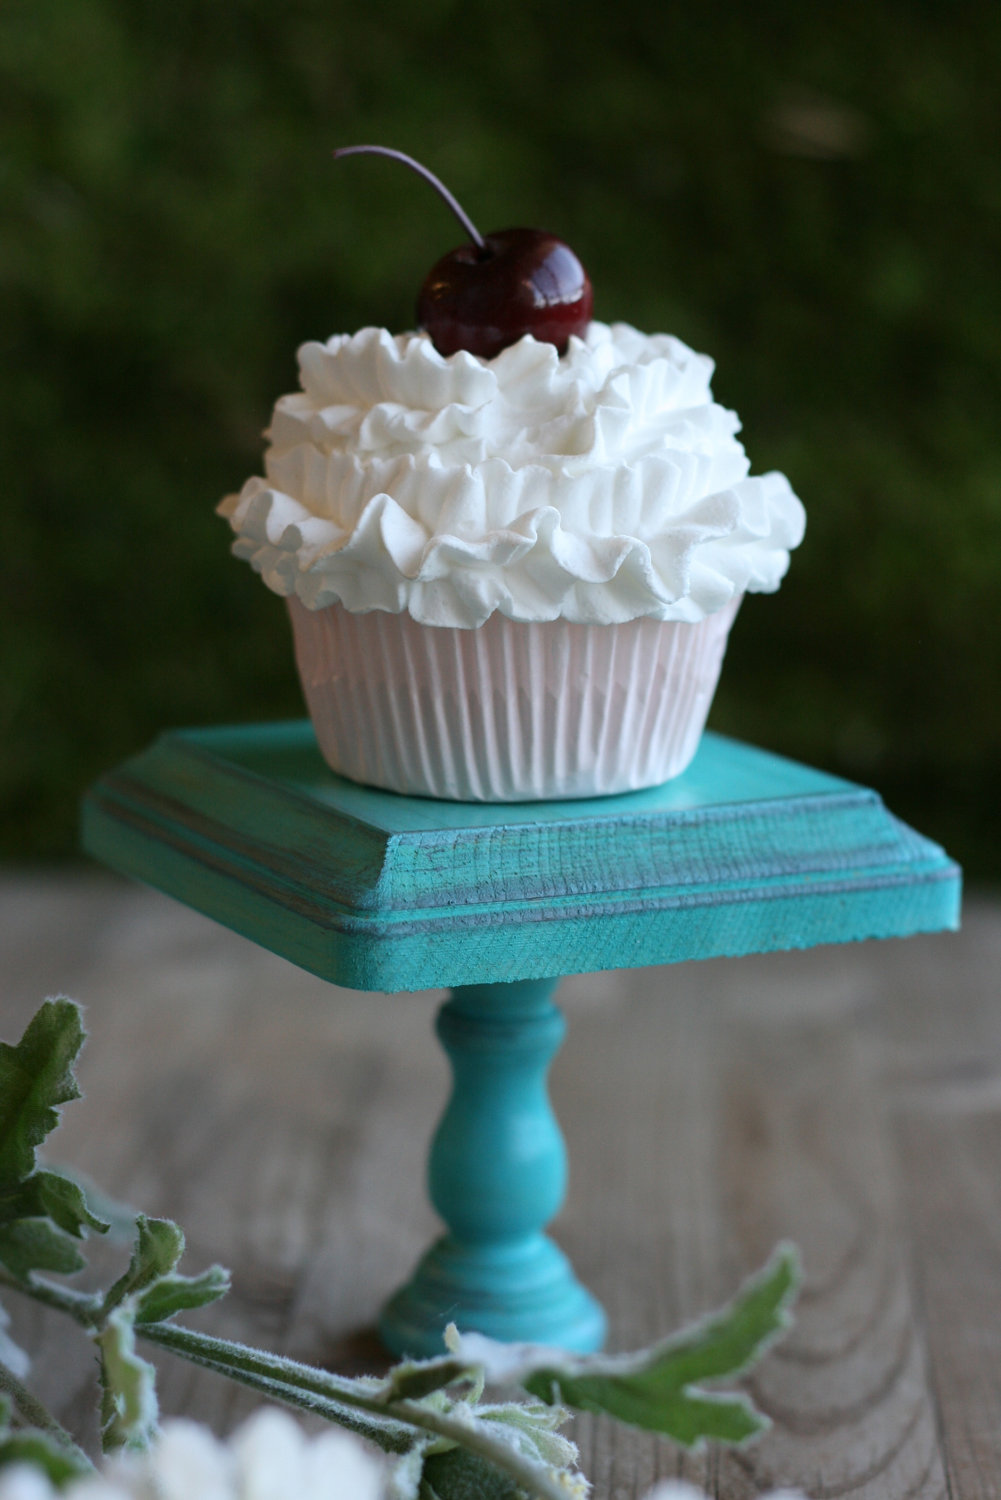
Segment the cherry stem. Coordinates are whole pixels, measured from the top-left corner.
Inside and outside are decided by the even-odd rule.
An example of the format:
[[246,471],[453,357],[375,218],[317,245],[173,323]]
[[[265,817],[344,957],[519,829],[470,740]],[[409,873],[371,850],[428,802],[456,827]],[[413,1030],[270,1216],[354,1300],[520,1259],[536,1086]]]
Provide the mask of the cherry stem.
[[356,145],[333,150],[334,159],[360,154],[376,154],[399,161],[408,166],[427,181],[438,193],[455,215],[473,242],[482,253],[488,249],[484,239],[452,193],[445,186],[436,175],[413,158],[398,150],[377,145]]

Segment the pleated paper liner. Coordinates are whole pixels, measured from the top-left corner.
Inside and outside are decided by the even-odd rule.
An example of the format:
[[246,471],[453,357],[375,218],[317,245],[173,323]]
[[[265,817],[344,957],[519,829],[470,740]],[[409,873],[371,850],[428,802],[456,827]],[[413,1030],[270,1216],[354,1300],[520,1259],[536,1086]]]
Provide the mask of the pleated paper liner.
[[520,624],[497,613],[475,630],[416,624],[408,612],[353,614],[337,604],[312,612],[293,597],[289,601],[298,669],[320,749],[332,769],[356,781],[401,792],[446,799],[496,802],[588,797],[654,786],[681,773],[695,754],[718,680],[728,635],[740,598],[695,625],[640,619],[617,625],[584,625],[561,621]]

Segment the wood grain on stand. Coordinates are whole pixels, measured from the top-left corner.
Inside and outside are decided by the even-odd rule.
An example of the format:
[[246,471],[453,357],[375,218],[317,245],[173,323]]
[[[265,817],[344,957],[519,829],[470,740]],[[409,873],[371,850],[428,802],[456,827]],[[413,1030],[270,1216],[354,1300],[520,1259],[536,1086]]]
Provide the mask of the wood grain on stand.
[[[721,1302],[782,1237],[801,1245],[807,1275],[794,1328],[750,1381],[775,1426],[760,1443],[737,1454],[684,1455],[664,1441],[591,1419],[577,1423],[583,1462],[599,1500],[633,1500],[659,1476],[683,1474],[725,1500],[744,1500],[775,1484],[800,1485],[808,1495],[866,1500],[995,1500],[1001,1493],[1001,1034],[996,975],[1001,967],[1001,906],[971,902],[962,934],[568,978],[557,992],[570,1023],[551,1089],[571,1154],[570,1196],[553,1232],[608,1310],[614,1348],[642,1344]],[[234,1270],[234,1293],[190,1322],[350,1372],[380,1367],[372,1330],[381,1299],[404,1278],[435,1228],[422,1182],[427,1143],[448,1088],[447,1065],[430,1029],[439,994],[362,994],[329,986],[163,897],[107,878],[7,878],[0,888],[0,1035],[14,1039],[44,995],[66,991],[86,1003],[91,1038],[80,1071],[87,1098],[69,1107],[50,1150],[144,1210],[176,1218],[189,1234],[188,1271],[219,1259]],[[73,1329],[10,1298],[16,1336],[35,1351],[35,1385],[72,1427],[94,1438],[92,1355]],[[225,1431],[257,1403],[254,1395],[160,1355],[162,1409],[194,1415]]]
[[542,978],[938,931],[959,925],[960,871],[943,850],[894,818],[875,792],[741,742],[706,733],[689,768],[665,785],[609,797],[516,804],[462,803],[401,795],[351,783],[324,765],[309,721],[168,732],[95,783],[82,803],[82,839],[86,850],[111,868],[146,882],[325,979],[360,990],[405,991]]

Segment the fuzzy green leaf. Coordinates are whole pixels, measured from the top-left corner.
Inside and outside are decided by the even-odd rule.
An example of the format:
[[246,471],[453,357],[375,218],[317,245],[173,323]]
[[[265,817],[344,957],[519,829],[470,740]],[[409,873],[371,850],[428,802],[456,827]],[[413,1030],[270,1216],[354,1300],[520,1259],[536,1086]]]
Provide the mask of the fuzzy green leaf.
[[108,1242],[118,1244],[131,1244],[135,1237],[135,1229],[138,1212],[135,1207],[117,1200],[107,1193],[87,1175],[74,1166],[61,1162],[50,1167],[54,1174],[74,1184],[80,1189],[89,1214],[107,1228],[97,1232],[107,1233]]
[[[457,1434],[453,1439],[442,1439],[427,1450],[420,1489],[425,1496],[436,1495],[439,1500],[473,1500],[476,1496],[495,1495],[501,1500],[512,1500],[515,1495],[523,1496],[534,1489],[541,1493],[557,1488],[568,1500],[575,1495],[584,1500],[588,1486],[575,1467],[579,1455],[575,1445],[555,1430],[569,1419],[569,1412],[540,1403],[505,1402],[485,1406],[446,1401],[441,1409],[451,1420],[458,1419]],[[519,1457],[521,1479],[497,1459],[488,1459],[485,1444],[496,1454],[505,1450]],[[444,1400],[436,1392],[424,1406]]]
[[57,1274],[72,1274],[84,1267],[84,1261],[73,1239],[47,1218],[24,1218],[0,1225],[0,1265],[20,1281],[28,1282],[33,1272],[39,1271]]
[[35,1166],[35,1149],[58,1124],[58,1107],[81,1096],[72,1070],[85,1038],[79,1006],[67,998],[48,999],[35,1014],[18,1045],[0,1043],[0,1190],[11,1187],[29,1177]]
[[102,1443],[106,1451],[121,1447],[145,1449],[155,1434],[158,1414],[154,1367],[135,1352],[135,1334],[132,1307],[125,1305],[116,1308],[109,1316],[101,1329],[94,1337],[100,1353]]
[[470,1379],[470,1370],[468,1364],[448,1357],[417,1361],[407,1361],[397,1365],[390,1371],[380,1391],[380,1398],[389,1401],[404,1399],[418,1400],[453,1383],[461,1378]]
[[544,1402],[608,1414],[630,1425],[665,1434],[681,1444],[694,1447],[707,1438],[734,1444],[742,1443],[769,1425],[745,1395],[705,1392],[700,1384],[740,1375],[790,1326],[789,1308],[799,1282],[799,1261],[794,1247],[780,1245],[762,1271],[746,1282],[730,1305],[646,1351],[621,1356],[574,1356],[529,1346],[501,1346],[474,1334],[451,1339],[450,1349],[458,1359],[480,1364],[488,1379],[517,1383]]
[[185,1241],[183,1231],[171,1220],[151,1218],[139,1213],[135,1225],[136,1237],[129,1265],[125,1272],[107,1293],[104,1306],[108,1312],[129,1296],[142,1291],[160,1278],[172,1274],[184,1251]]
[[159,1278],[135,1298],[135,1319],[138,1326],[165,1321],[181,1311],[194,1309],[209,1304],[226,1294],[230,1287],[229,1271],[217,1264],[195,1277],[171,1274]]
[[570,1469],[578,1462],[579,1454],[576,1445],[557,1430],[571,1418],[568,1410],[539,1402],[510,1402],[476,1406],[475,1411],[478,1423],[525,1455],[555,1469]]
[[72,1454],[55,1438],[37,1429],[20,1429],[16,1431],[0,1432],[0,1474],[7,1465],[23,1464],[42,1471],[59,1488],[73,1479],[82,1478],[92,1472],[91,1468]]
[[781,1248],[760,1274],[748,1281],[728,1307],[644,1353],[618,1360],[580,1360],[569,1369],[536,1369],[524,1382],[525,1388],[543,1400],[559,1401],[577,1409],[606,1413],[631,1425],[659,1432],[690,1448],[708,1438],[739,1445],[769,1425],[745,1395],[715,1395],[694,1388],[701,1382],[736,1376],[744,1371],[788,1325],[788,1307],[798,1283],[798,1259],[790,1248]]
[[512,1476],[478,1455],[459,1448],[455,1448],[447,1452],[432,1455],[424,1460],[420,1494],[428,1500],[525,1500],[525,1493]]
[[32,1173],[28,1178],[0,1193],[0,1223],[27,1217],[49,1217],[65,1232],[79,1239],[84,1238],[89,1229],[103,1234],[110,1226],[92,1211],[79,1184],[59,1173],[48,1170],[40,1170]]
[[129,1298],[135,1322],[144,1325],[164,1321],[180,1311],[194,1309],[216,1300],[229,1290],[229,1272],[217,1264],[195,1277],[182,1276],[175,1269],[184,1252],[185,1238],[179,1226],[169,1220],[148,1218],[141,1214],[136,1217],[136,1239],[129,1267],[109,1291],[104,1302],[105,1313]]

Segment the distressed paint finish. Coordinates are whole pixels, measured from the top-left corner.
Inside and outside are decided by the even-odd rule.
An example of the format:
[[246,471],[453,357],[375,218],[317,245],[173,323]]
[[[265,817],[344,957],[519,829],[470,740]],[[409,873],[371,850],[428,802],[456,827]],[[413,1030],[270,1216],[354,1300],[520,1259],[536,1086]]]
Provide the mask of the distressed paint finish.
[[352,784],[326,769],[307,721],[170,733],[97,783],[84,802],[84,847],[106,863],[165,891],[315,974],[351,988],[399,991],[537,978],[940,930],[958,925],[959,871],[943,852],[892,817],[874,792],[748,746],[708,734],[688,772],[658,789],[587,801],[482,805],[409,798]]
[[541,1231],[563,1204],[567,1174],[565,1146],[545,1088],[549,1063],[562,1041],[566,1023],[551,999],[557,979],[460,987],[440,1010],[435,1029],[451,1061],[455,1086],[430,1150],[429,1197],[449,1229],[423,1257],[412,1280],[386,1304],[379,1328],[385,1344],[396,1353],[427,1356],[442,1352],[442,1331],[449,1320],[502,1339],[540,1342],[585,1352],[602,1346],[606,1317],[597,1302],[577,1281],[563,1252]]
[[592,1350],[602,1342],[605,1316],[543,1229],[563,1202],[565,1150],[546,1092],[546,1071],[564,1030],[550,996],[560,975],[917,933],[958,926],[959,871],[942,851],[891,816],[872,791],[733,741],[707,734],[687,773],[657,789],[589,801],[480,805],[407,798],[350,783],[327,769],[307,722],[171,733],[99,782],[85,800],[84,847],[108,864],[152,884],[324,979],[353,988],[395,991],[451,987],[437,1030],[453,1066],[454,1088],[431,1151],[429,1191],[448,1228],[382,1312],[382,1337],[397,1353],[434,1354],[448,1320],[497,1336]]

